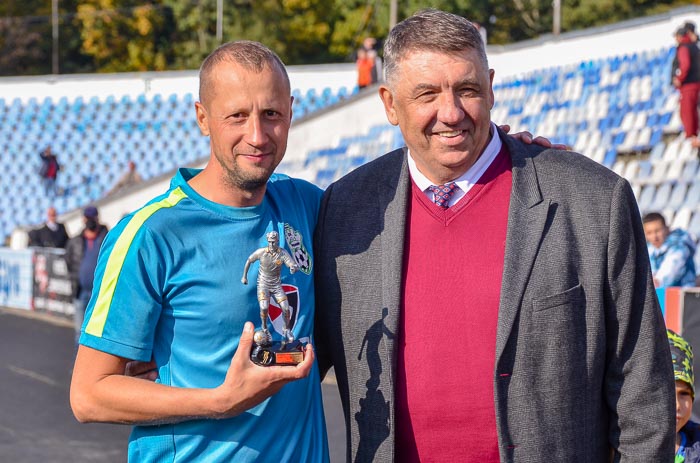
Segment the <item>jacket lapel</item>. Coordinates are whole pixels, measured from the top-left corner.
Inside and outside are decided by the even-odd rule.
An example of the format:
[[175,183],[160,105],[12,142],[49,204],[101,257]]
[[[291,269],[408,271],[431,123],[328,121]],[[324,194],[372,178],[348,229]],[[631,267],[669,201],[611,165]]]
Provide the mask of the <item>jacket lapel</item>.
[[542,197],[533,159],[523,150],[499,130],[502,140],[507,146],[512,158],[512,188],[509,209],[504,267],[499,308],[496,348],[496,365],[498,365],[505,348],[521,305],[535,258],[537,254],[549,211],[550,201]]
[[[544,230],[551,202],[542,197],[533,160],[517,145],[499,130],[502,139],[511,154],[513,169],[512,189],[509,210],[503,277],[500,301],[496,345],[496,365],[501,358],[517,316]],[[380,238],[381,260],[381,280],[383,305],[389,310],[384,324],[390,332],[398,334],[405,231],[407,202],[410,194],[410,178],[404,148],[396,160],[397,170],[388,171],[377,185],[377,200],[378,210],[384,216],[377,218],[385,224]],[[395,339],[384,337],[386,349],[384,353],[390,372],[388,390],[393,400],[396,365]]]
[[410,191],[410,178],[406,159],[407,153],[405,148],[398,153],[395,165],[397,169],[385,173],[384,181],[378,183],[378,209],[384,216],[379,218],[385,226],[380,236],[381,260],[381,281],[383,306],[388,309],[388,314],[385,320],[385,324],[388,330],[395,334],[394,338],[384,337],[386,349],[386,359],[390,367],[390,390],[393,398],[393,394],[397,355],[395,344],[398,333],[401,296],[403,261],[407,203]]

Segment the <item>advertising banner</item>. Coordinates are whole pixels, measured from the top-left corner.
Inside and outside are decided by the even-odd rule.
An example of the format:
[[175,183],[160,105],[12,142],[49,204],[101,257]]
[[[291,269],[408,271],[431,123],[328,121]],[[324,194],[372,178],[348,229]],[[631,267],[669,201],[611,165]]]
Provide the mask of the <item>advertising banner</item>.
[[74,314],[71,283],[64,257],[64,250],[52,248],[34,248],[34,267],[33,282],[34,310],[38,312],[44,312],[69,317]]
[[31,310],[32,294],[32,257],[33,251],[29,250],[14,250],[7,248],[0,248],[0,306],[20,309]]

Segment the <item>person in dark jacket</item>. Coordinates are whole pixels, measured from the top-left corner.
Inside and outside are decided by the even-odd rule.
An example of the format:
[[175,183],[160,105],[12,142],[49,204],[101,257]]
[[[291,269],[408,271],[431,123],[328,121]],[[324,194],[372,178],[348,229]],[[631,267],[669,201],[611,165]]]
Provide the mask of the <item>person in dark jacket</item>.
[[56,155],[52,151],[51,146],[47,146],[44,150],[40,152],[41,163],[42,162],[39,173],[42,178],[46,194],[56,196],[58,192],[56,184],[57,180],[58,172],[61,168]]
[[83,322],[85,309],[92,293],[95,270],[100,247],[108,230],[106,226],[99,223],[97,207],[89,206],[84,209],[84,222],[85,226],[82,232],[69,240],[66,246],[66,263],[70,274],[73,292],[75,313],[74,318],[75,336],[76,346]]
[[55,208],[49,207],[47,211],[47,221],[42,227],[29,232],[29,246],[43,247],[64,248],[66,245],[69,238],[64,224],[57,222],[57,214]]
[[700,463],[700,425],[690,420],[694,399],[694,380],[692,347],[684,338],[671,330],[667,330],[673,365],[676,388],[676,450],[675,463]]
[[698,47],[695,34],[689,30],[686,24],[676,31],[677,48],[674,63],[677,63],[672,81],[674,86],[680,90],[680,115],[686,138],[690,139],[693,147],[700,147],[700,141],[697,137],[699,128],[698,106],[698,96],[700,92],[700,48]]

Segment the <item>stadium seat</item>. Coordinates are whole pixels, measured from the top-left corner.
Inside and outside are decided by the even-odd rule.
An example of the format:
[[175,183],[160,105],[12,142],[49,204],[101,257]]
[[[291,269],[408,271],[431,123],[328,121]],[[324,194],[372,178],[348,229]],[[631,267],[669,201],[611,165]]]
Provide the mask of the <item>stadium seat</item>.
[[[640,169],[640,163],[637,159],[632,159],[627,162],[621,175],[630,182],[634,181],[637,177],[638,173]],[[612,170],[615,171],[615,169]]]
[[684,204],[686,197],[688,189],[688,184],[684,182],[679,182],[674,185],[670,196],[668,200],[667,206],[674,209],[679,209]]
[[621,160],[617,160],[613,165],[611,170],[617,174],[624,177],[625,175],[626,168],[626,164],[625,162]]
[[700,173],[699,168],[700,161],[696,158],[686,160],[683,169],[679,177],[680,180],[685,181],[691,181],[697,178]]
[[677,211],[673,220],[670,224],[670,227],[673,229],[679,228],[687,230],[689,225],[692,214],[692,209],[685,207],[680,207]]
[[640,210],[644,213],[651,211],[650,206],[654,198],[656,191],[656,185],[652,184],[644,185],[638,199],[638,203]]
[[666,161],[658,161],[652,164],[652,170],[651,174],[648,179],[649,182],[658,183],[656,184],[663,183],[666,179],[666,175],[670,163]]
[[700,212],[700,178],[696,178],[690,185],[687,191],[685,199],[683,203],[683,207],[687,207],[696,210]]
[[[697,240],[700,235],[700,210],[695,209],[689,222],[686,230]],[[696,252],[696,258],[700,253]]]
[[589,147],[589,152],[583,154],[588,154],[591,159],[597,162],[602,164],[606,153],[605,147],[599,146],[591,150]]
[[669,182],[665,182],[660,185],[657,190],[652,202],[646,207],[651,210],[664,210],[669,208],[669,202],[671,194],[673,188],[673,184]]

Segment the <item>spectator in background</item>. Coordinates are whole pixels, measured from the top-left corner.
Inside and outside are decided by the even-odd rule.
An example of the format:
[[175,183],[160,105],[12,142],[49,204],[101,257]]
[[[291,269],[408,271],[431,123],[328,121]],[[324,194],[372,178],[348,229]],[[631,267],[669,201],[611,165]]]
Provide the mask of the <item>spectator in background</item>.
[[56,156],[52,151],[51,146],[47,146],[44,150],[40,152],[41,164],[39,172],[43,182],[46,195],[56,196],[57,192],[58,192],[56,183],[58,173],[61,168]]
[[357,84],[359,89],[362,89],[371,85],[372,81],[372,69],[374,65],[372,61],[368,56],[368,51],[364,48],[359,48],[357,52],[357,58],[356,62],[357,72]]
[[674,372],[676,395],[676,454],[675,461],[685,463],[700,463],[700,425],[690,420],[694,401],[694,383],[693,350],[689,343],[682,337],[671,330],[667,330],[668,339],[671,352]]
[[121,191],[129,188],[142,182],[143,180],[142,178],[136,169],[136,165],[134,161],[130,160],[128,163],[128,169],[109,191],[106,195],[107,196],[113,195]]
[[667,287],[671,286],[692,287],[696,285],[696,270],[694,260],[696,249],[695,242],[689,233],[680,229],[670,230],[662,214],[655,212],[651,212],[643,216],[643,224],[655,287]]
[[673,84],[680,92],[680,117],[683,124],[686,138],[690,140],[693,147],[700,147],[700,141],[698,137],[699,122],[698,109],[698,96],[700,92],[700,49],[697,44],[697,35],[689,30],[687,24],[677,30],[675,34],[677,45],[676,53],[673,66],[675,70],[672,80]]
[[[677,46],[680,45],[682,38],[686,35],[691,38],[691,41],[697,42],[698,37],[697,37],[695,24],[693,22],[687,21],[679,28],[675,30],[673,35]],[[673,81],[677,71],[678,71],[678,56],[676,52],[672,61],[671,74],[671,84],[675,85]]]
[[480,34],[467,19],[439,10],[424,10],[395,25],[384,45],[385,82],[379,90],[389,122],[400,127],[406,146],[359,167],[328,187],[323,195],[314,242],[317,310],[315,331],[318,361],[323,374],[333,365],[347,423],[348,461],[421,461],[535,462],[672,461],[674,431],[674,388],[671,360],[662,315],[655,295],[637,204],[629,182],[581,154],[524,144],[506,135],[491,122],[494,71],[490,69]]
[[75,340],[77,344],[84,317],[85,309],[90,299],[93,287],[94,274],[101,245],[108,231],[107,227],[99,222],[98,209],[93,206],[87,206],[83,212],[84,228],[80,234],[70,239],[67,244],[65,258],[71,280],[74,300],[75,315],[74,316]]
[[47,218],[46,222],[42,227],[29,232],[29,246],[43,247],[64,248],[69,238],[64,224],[57,222],[57,214],[54,207],[49,207],[47,211]]
[[371,71],[370,69],[371,84],[375,84],[382,80],[382,61],[377,49],[377,40],[373,37],[366,37],[363,41],[362,48],[367,52],[367,56],[370,60],[372,64]]

